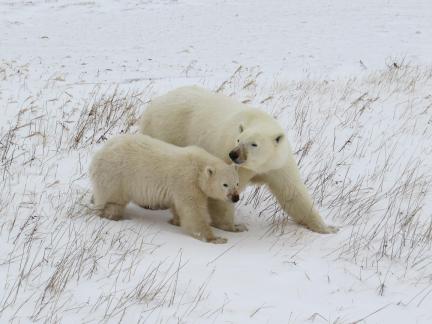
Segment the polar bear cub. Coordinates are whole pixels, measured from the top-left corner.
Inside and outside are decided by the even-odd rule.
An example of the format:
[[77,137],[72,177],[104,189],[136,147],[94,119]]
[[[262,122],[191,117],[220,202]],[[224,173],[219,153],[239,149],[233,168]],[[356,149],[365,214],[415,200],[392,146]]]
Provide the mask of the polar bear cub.
[[90,166],[90,176],[93,188],[93,196],[95,205],[101,212],[101,216],[115,221],[123,218],[125,206],[130,202],[156,209],[170,208],[174,217],[170,223],[181,227],[194,237],[201,240],[214,243],[225,243],[226,239],[214,236],[210,224],[210,216],[208,211],[207,202],[209,197],[219,200],[234,202],[239,200],[238,190],[239,184],[238,173],[233,165],[229,165],[200,148],[194,146],[184,147],[178,147],[142,134],[129,134],[117,136],[111,139],[95,154]]

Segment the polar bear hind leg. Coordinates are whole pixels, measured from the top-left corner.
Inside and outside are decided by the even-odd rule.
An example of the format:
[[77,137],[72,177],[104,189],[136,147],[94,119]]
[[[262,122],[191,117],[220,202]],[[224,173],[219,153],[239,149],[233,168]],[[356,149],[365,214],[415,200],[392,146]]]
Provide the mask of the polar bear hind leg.
[[117,221],[120,220],[124,219],[124,215],[125,205],[118,204],[116,203],[107,203],[103,209],[101,216],[108,219]]
[[171,225],[178,226],[182,225],[180,223],[180,219],[177,212],[174,207],[172,208],[171,209],[172,217],[173,218],[168,221]]

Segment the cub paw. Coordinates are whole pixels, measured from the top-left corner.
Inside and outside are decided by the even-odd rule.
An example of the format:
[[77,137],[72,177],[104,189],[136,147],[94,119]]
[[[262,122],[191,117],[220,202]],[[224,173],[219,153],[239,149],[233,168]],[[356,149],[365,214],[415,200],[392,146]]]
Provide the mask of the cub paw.
[[172,225],[176,226],[180,226],[180,221],[177,219],[173,219],[175,218],[171,219],[167,222],[170,223]]
[[248,231],[248,227],[247,229],[246,225],[242,224],[235,224],[234,227],[234,232],[241,232]]
[[248,230],[246,226],[243,224],[216,224],[214,223],[211,225],[222,230],[230,232],[241,232],[246,231]]
[[317,227],[312,228],[308,228],[311,230],[318,233],[323,234],[333,234],[338,232],[339,231],[339,227],[334,226],[330,225],[326,225],[324,226]]
[[224,244],[228,241],[227,240],[226,238],[218,237],[214,237],[214,238],[207,240],[207,242],[217,244]]
[[326,234],[337,233],[339,231],[339,227],[334,226],[330,225],[329,224],[326,228],[324,233]]
[[102,214],[101,217],[104,218],[115,221],[119,221],[124,219],[125,218],[121,215],[115,214]]

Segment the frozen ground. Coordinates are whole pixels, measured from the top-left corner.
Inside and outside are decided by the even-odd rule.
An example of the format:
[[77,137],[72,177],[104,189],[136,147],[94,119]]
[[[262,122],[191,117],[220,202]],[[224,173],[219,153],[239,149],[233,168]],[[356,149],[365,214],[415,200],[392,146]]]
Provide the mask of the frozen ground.
[[[102,1],[0,1],[0,322],[26,323],[31,321],[51,323],[105,322],[114,323],[431,323],[432,319],[432,206],[431,202],[432,168],[432,55],[432,5],[427,1],[362,1],[355,4],[345,1]],[[128,221],[112,222],[95,217],[89,202],[89,185],[86,172],[91,154],[105,138],[123,131],[135,131],[133,124],[151,97],[183,84],[199,84],[252,103],[272,113],[287,129],[307,184],[326,221],[343,227],[337,235],[317,235],[297,226],[280,213],[264,188],[246,192],[237,210],[238,218],[250,227],[246,233],[223,233],[230,241],[225,245],[204,244],[193,239],[167,223],[167,212],[150,212],[131,205]]]

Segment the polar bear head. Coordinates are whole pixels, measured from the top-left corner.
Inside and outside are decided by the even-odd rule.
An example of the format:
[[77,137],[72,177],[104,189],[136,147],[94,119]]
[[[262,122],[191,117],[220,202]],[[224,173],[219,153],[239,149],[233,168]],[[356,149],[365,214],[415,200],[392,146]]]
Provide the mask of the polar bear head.
[[215,158],[215,161],[206,164],[201,172],[199,183],[201,190],[209,197],[215,199],[236,202],[239,200],[239,177],[235,166],[226,164],[221,160]]
[[257,173],[261,173],[280,168],[284,165],[287,160],[291,150],[283,130],[273,118],[268,118],[271,116],[266,116],[265,118],[255,119],[251,121],[239,124],[237,132],[233,139],[232,148],[229,152],[229,158],[235,163],[240,166],[251,170]]

